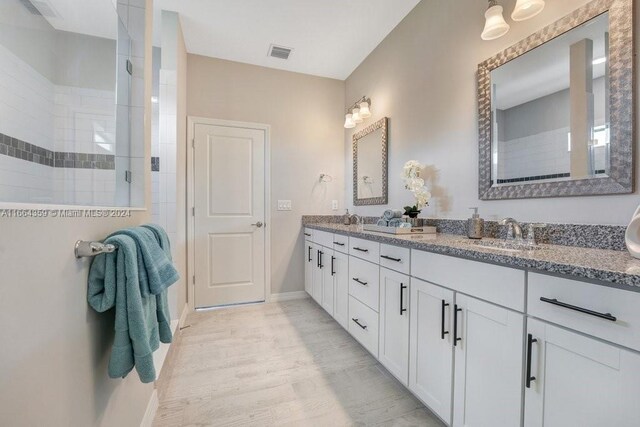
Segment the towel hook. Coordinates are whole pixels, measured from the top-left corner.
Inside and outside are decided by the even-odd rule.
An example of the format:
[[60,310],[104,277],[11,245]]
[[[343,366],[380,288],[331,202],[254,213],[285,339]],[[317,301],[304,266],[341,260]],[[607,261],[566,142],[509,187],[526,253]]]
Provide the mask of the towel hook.
[[79,240],[75,243],[74,250],[75,258],[90,257],[95,256],[102,253],[112,253],[116,250],[116,246],[112,244],[105,244],[101,242],[89,241],[85,241]]

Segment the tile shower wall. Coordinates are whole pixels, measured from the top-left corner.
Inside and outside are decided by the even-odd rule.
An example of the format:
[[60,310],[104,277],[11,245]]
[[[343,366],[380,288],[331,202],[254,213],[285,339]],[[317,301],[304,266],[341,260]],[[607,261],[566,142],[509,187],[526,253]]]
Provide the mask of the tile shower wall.
[[[74,159],[84,158],[84,154],[115,155],[115,92],[58,85],[54,84],[6,48],[0,44],[0,133],[57,154],[70,153]],[[63,163],[50,166],[6,155],[0,155],[0,199],[18,202],[94,205],[113,205],[116,187],[115,170],[107,165],[100,169],[84,168],[77,161],[69,168]],[[87,155],[85,160],[92,160]]]
[[[56,85],[54,104],[54,130],[55,140],[54,147],[56,152],[64,152],[115,156],[116,136],[115,91],[109,91]],[[53,187],[54,203],[107,206],[114,203],[116,192],[116,180],[115,169],[63,168],[56,168],[54,172],[54,182]]]
[[[0,133],[35,144],[48,150],[54,150],[54,140],[52,132],[54,118],[52,114],[54,102],[54,85],[47,79],[0,44]],[[53,169],[47,166],[0,154],[0,198],[24,202],[29,201],[47,203],[52,202]]]

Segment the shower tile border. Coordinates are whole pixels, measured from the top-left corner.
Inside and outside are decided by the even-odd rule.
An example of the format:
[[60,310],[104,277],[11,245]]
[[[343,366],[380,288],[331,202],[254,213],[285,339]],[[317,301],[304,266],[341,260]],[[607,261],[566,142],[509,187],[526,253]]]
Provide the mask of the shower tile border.
[[50,167],[59,168],[93,169],[106,170],[115,170],[115,155],[69,152],[56,152],[22,140],[0,133],[0,154]]

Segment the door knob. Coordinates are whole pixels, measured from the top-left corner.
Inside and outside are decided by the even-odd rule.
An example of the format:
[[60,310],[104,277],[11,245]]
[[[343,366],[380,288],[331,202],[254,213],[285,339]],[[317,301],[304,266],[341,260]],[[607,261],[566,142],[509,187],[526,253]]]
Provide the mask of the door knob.
[[258,221],[258,222],[250,225],[255,226],[257,227],[260,228],[264,225],[262,222]]

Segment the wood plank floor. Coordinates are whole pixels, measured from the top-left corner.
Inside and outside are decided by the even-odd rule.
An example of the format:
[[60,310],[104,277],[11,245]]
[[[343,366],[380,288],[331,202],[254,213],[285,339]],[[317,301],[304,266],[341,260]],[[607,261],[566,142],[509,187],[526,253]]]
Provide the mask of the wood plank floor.
[[161,401],[153,425],[157,427],[172,426],[400,426],[444,426],[441,422],[415,398],[321,308],[310,299],[246,306],[194,313],[187,321],[193,326],[183,330],[168,377],[161,382]]

